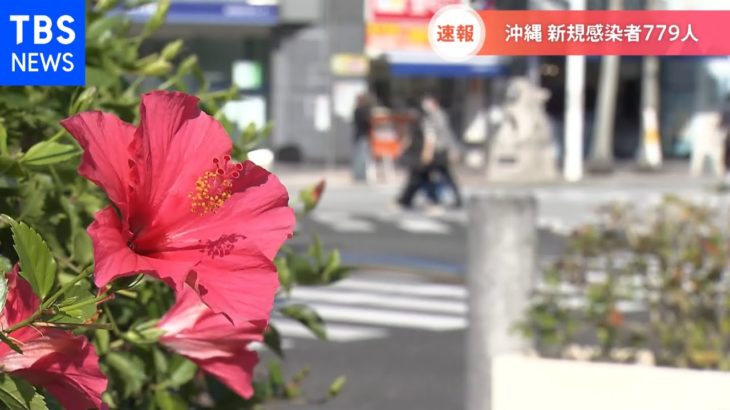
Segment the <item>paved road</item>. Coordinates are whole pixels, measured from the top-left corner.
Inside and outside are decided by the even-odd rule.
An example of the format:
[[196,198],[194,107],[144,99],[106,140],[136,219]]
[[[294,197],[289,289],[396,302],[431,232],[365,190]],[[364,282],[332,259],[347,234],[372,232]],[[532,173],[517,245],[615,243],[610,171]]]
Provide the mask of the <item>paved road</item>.
[[270,406],[275,409],[456,409],[461,408],[462,388],[464,330],[466,326],[466,289],[461,285],[435,283],[416,276],[390,272],[361,272],[333,287],[318,289],[306,289],[293,295],[293,302],[306,302],[314,305],[328,323],[329,342],[315,341],[286,321],[274,319],[287,344],[285,367],[292,374],[304,367],[310,367],[312,373],[304,384],[305,391],[313,401],[327,391],[328,383],[339,375],[346,375],[349,383],[338,398],[324,405],[288,403]]
[[[304,409],[393,410],[410,409],[437,410],[462,408],[465,361],[465,332],[468,325],[467,310],[468,291],[464,285],[438,282],[420,275],[383,271],[361,271],[333,286],[300,288],[292,293],[290,303],[305,303],[315,308],[327,323],[328,341],[317,341],[302,325],[276,316],[272,321],[281,333],[286,351],[285,368],[290,375],[307,366],[312,372],[303,386],[309,402],[275,404],[270,409]],[[341,374],[347,377],[349,383],[338,398],[323,404],[317,402],[327,391],[329,383]],[[626,303],[620,310],[633,314],[642,308]],[[576,306],[585,300],[571,300]]]
[[[281,403],[266,407],[276,409],[360,409],[397,410],[404,409],[437,410],[462,408],[463,393],[465,315],[467,291],[463,283],[466,253],[466,213],[462,211],[446,211],[436,215],[419,212],[403,212],[389,204],[397,191],[392,187],[376,187],[346,186],[329,189],[324,200],[309,220],[300,221],[301,231],[318,233],[326,245],[340,248],[347,262],[372,267],[330,288],[301,288],[294,292],[292,302],[307,303],[317,308],[328,324],[330,342],[315,341],[298,324],[278,318],[273,319],[283,334],[287,348],[286,368],[289,375],[306,366],[311,367],[311,375],[304,384],[305,393],[313,400],[325,393],[329,382],[339,375],[348,376],[348,384],[340,397],[323,405],[311,403]],[[540,256],[544,260],[556,255],[562,247],[561,235],[575,225],[591,220],[594,207],[612,200],[627,200],[641,204],[656,202],[663,193],[640,188],[626,189],[619,187],[597,189],[583,188],[539,189],[535,191],[539,201]],[[697,199],[717,203],[717,198],[702,192],[691,192]],[[626,311],[637,311],[637,306],[627,306]],[[301,238],[294,243],[304,244]]]

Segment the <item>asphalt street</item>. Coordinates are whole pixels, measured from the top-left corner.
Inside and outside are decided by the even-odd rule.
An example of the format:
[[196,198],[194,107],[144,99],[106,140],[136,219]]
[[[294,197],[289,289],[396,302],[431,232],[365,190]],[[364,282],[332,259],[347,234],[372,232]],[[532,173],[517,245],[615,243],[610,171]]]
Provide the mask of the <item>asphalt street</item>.
[[[468,212],[464,210],[445,210],[437,212],[421,210],[404,212],[392,204],[398,190],[396,186],[363,186],[343,185],[328,188],[321,204],[309,218],[299,221],[299,236],[292,241],[293,246],[306,246],[308,234],[317,233],[326,246],[339,248],[346,263],[362,267],[350,277],[336,286],[321,288],[301,288],[293,294],[292,302],[309,304],[317,310],[328,325],[329,341],[315,341],[299,325],[276,317],[273,322],[280,327],[287,347],[285,369],[289,377],[305,366],[312,371],[303,384],[306,400],[270,404],[267,408],[288,410],[292,409],[395,410],[401,409],[438,410],[462,408],[464,384],[467,289],[464,285],[467,255]],[[616,185],[607,187],[548,187],[531,190],[538,199],[539,255],[541,261],[548,261],[558,254],[564,245],[564,235],[577,225],[594,219],[594,210],[600,205],[616,200],[648,205],[657,202],[666,191]],[[349,380],[340,396],[331,401],[321,402],[331,381],[343,374]],[[701,190],[694,189],[686,194],[699,200],[717,203],[718,198]],[[288,184],[293,196],[298,188]]]

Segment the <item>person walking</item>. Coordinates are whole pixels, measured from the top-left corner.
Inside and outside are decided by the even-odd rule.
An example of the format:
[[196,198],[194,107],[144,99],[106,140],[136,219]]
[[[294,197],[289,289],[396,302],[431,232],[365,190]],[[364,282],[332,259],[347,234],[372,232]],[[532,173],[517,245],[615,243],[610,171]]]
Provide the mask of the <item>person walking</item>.
[[366,92],[357,97],[356,106],[353,115],[354,149],[353,147],[352,166],[353,178],[357,181],[366,181],[367,169],[371,159],[370,137],[371,127],[372,100]]
[[[457,208],[462,207],[462,197],[458,186],[451,170],[451,164],[458,159],[460,148],[459,144],[449,123],[448,117],[436,99],[431,96],[425,96],[422,101],[422,107],[425,114],[423,127],[426,144],[426,149],[431,152],[426,155],[431,157],[429,169],[429,181],[433,184],[437,184],[436,191],[439,195],[443,187],[451,190],[454,196],[453,206]],[[442,195],[438,196],[440,201]]]
[[455,198],[454,207],[462,207],[461,193],[450,169],[450,163],[458,153],[458,145],[449,125],[447,116],[433,96],[427,96],[422,99],[418,109],[412,110],[414,114],[411,130],[411,142],[404,156],[406,163],[410,170],[408,180],[398,201],[403,208],[411,208],[415,196],[420,190],[424,190],[433,204],[440,203],[441,198],[439,190],[442,185],[452,190]]
[[420,106],[416,104],[411,104],[406,114],[409,120],[407,145],[400,159],[402,165],[408,168],[408,176],[407,181],[397,201],[400,206],[410,210],[413,206],[413,201],[417,193],[421,190],[425,190],[428,197],[433,204],[438,203],[438,199],[434,184],[431,183],[430,176],[432,159],[432,151],[426,144],[423,129],[423,125],[425,114]]

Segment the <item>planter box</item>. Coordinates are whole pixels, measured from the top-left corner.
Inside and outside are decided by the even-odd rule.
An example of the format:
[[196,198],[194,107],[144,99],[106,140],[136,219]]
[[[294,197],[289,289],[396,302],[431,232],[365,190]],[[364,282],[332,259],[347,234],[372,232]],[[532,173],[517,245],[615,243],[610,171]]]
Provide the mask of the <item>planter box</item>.
[[493,360],[493,410],[537,410],[541,409],[558,410],[730,410],[730,373],[708,371],[665,368],[635,365],[610,364],[546,359],[514,355],[504,355]]

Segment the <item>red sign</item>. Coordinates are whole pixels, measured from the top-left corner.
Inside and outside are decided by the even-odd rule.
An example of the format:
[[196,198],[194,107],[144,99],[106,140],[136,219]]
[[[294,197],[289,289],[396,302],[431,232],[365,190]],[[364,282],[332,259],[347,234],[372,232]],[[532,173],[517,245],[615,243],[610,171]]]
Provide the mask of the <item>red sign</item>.
[[427,23],[441,7],[458,4],[466,4],[466,0],[368,0],[369,12],[369,21],[417,21]]
[[479,13],[485,28],[485,41],[479,54],[492,55],[712,55],[730,55],[730,23],[730,11],[484,11]]

